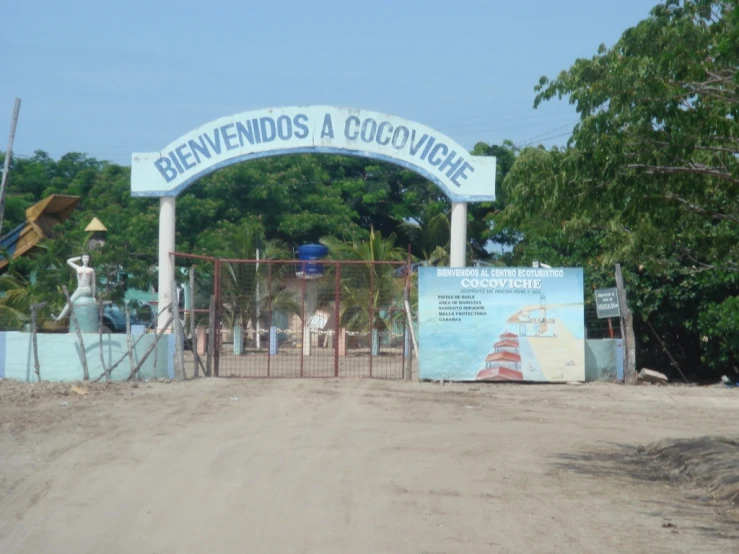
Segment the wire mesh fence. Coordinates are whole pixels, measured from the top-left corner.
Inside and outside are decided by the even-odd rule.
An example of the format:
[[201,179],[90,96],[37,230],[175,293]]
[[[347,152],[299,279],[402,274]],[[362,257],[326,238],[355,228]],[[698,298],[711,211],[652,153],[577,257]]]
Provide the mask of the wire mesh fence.
[[[224,377],[286,378],[337,377],[401,379],[413,368],[411,338],[405,306],[411,284],[405,262],[304,261],[264,260],[223,260],[175,254],[176,270],[183,291],[187,288],[188,264],[196,264],[194,295],[187,289],[184,304],[180,299],[180,312],[186,339],[186,356],[194,367],[196,354],[213,356],[213,375]],[[190,332],[189,313],[194,312],[194,331]],[[207,305],[209,291],[214,301],[213,310]]]
[[598,318],[595,305],[586,305],[585,312],[585,326],[587,339],[601,339],[622,338],[619,318]]
[[219,317],[222,338],[218,366],[219,376],[254,377],[347,377],[402,378],[410,349],[403,303],[408,280],[396,271],[403,264],[377,263],[222,260],[220,272]]
[[218,259],[209,257],[178,253],[174,255],[175,278],[177,285],[176,295],[177,311],[184,337],[184,351],[185,371],[187,376],[210,375],[217,375],[218,338],[216,317],[216,303]]

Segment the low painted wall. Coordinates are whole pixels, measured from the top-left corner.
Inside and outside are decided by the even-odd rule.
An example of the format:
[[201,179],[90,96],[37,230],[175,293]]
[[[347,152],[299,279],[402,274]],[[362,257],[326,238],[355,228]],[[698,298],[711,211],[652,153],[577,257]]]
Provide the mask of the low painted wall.
[[623,381],[623,365],[624,361],[623,352],[623,340],[619,339],[610,339],[594,340],[585,340],[585,377],[586,381]]
[[[79,345],[75,334],[41,334],[37,336],[41,379],[48,381],[80,381],[83,377]],[[0,378],[31,382],[36,381],[32,349],[31,334],[22,332],[0,332]],[[619,339],[585,340],[585,381],[623,381],[623,341]],[[140,370],[141,378],[174,378],[174,364],[175,348],[174,335],[167,335],[158,343],[156,355],[152,351]],[[127,355],[125,334],[109,334],[103,336],[103,354],[106,365],[111,365]],[[82,334],[91,380],[96,378],[104,371],[100,359],[98,334]],[[147,333],[135,347],[134,359],[137,363],[152,344],[155,335]],[[130,372],[130,362],[126,359],[112,371],[113,380],[126,380]],[[134,335],[134,341],[140,337]]]
[[[81,352],[76,334],[48,334],[40,333],[37,337],[40,372],[42,381],[81,381],[83,376]],[[0,378],[31,382],[36,381],[31,334],[23,332],[0,332]],[[156,348],[156,352],[150,354],[142,366],[140,373],[142,378],[174,378],[174,356],[175,350],[174,335],[167,335],[161,339]],[[127,355],[126,334],[108,334],[103,336],[102,346],[104,363],[109,367]],[[101,363],[99,334],[82,334],[90,378],[95,379],[104,371]],[[146,334],[135,346],[134,359],[136,364],[150,347],[155,338],[153,334]],[[125,359],[112,372],[112,380],[124,380],[128,378],[131,368],[129,360]],[[140,336],[133,336],[134,343]]]

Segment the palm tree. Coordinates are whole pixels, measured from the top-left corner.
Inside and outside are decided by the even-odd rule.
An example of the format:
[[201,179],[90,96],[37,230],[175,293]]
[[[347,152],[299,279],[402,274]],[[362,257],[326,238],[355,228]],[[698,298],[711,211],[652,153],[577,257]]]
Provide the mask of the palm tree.
[[[255,329],[259,326],[266,328],[268,324],[270,304],[272,311],[287,313],[300,313],[301,308],[293,296],[281,284],[281,277],[291,269],[289,264],[272,264],[271,273],[268,263],[253,263],[225,262],[222,266],[221,291],[227,325],[231,328],[240,327],[245,328],[250,324]],[[263,228],[254,222],[245,221],[239,224],[227,224],[219,234],[220,245],[218,255],[226,259],[249,260],[290,260],[290,251],[279,241],[265,239]]]
[[[348,264],[342,267],[340,283],[340,302],[339,325],[349,331],[367,333],[372,332],[373,354],[377,353],[377,339],[379,332],[389,330],[395,317],[402,312],[405,277],[397,274],[397,265],[384,264],[379,262],[402,261],[406,259],[406,253],[395,244],[396,235],[392,234],[386,238],[371,228],[368,240],[345,243],[331,237],[323,238],[320,242],[329,248],[329,257],[334,260],[368,262],[364,264]],[[327,294],[322,298],[329,301],[333,299],[333,294]]]
[[428,265],[434,265],[449,266],[450,240],[450,221],[447,213],[441,212],[429,218],[420,218],[417,222],[409,221],[402,222],[400,226],[403,232],[420,251],[423,261]]
[[0,276],[0,329],[19,329],[28,321],[29,317],[30,307],[33,302],[33,297],[30,285],[26,280],[20,277],[8,273]]

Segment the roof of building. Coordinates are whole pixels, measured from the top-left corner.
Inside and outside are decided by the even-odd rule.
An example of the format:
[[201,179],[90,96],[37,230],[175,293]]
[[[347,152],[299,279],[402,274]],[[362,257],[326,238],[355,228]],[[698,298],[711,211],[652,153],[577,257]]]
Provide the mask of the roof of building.
[[94,217],[84,230],[87,232],[105,232],[108,230],[97,217]]

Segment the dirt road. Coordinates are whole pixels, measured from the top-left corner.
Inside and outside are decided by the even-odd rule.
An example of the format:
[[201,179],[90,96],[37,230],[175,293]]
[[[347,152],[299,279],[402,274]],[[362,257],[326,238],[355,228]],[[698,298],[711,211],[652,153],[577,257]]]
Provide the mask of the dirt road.
[[736,513],[701,497],[701,492],[661,479],[638,458],[633,447],[663,438],[735,433],[739,415],[739,391],[719,389],[638,387],[596,384],[580,386],[447,385],[359,380],[314,380],[252,381],[211,379],[185,383],[99,386],[83,397],[68,391],[69,385],[34,385],[0,382],[0,551],[4,553],[317,553],[638,553],[726,553],[739,551]]

